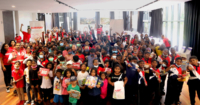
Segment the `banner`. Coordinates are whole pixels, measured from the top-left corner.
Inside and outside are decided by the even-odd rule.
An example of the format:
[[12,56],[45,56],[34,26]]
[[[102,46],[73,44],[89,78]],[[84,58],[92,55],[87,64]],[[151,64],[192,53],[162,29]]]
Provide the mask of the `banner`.
[[31,39],[29,40],[35,42],[35,39],[42,37],[42,32],[44,32],[44,21],[30,21],[31,35]]

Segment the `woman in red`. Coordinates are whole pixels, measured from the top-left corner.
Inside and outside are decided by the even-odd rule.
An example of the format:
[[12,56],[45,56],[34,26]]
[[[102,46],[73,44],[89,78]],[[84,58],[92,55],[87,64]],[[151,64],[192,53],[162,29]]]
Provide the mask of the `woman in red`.
[[12,39],[9,43],[9,51],[12,52],[15,48],[15,41],[13,40]]
[[8,58],[10,54],[9,49],[9,45],[6,43],[4,43],[1,49],[0,58],[3,72],[4,76],[4,81],[7,88],[7,90],[6,88],[7,92],[10,92],[10,88],[11,84],[10,85],[11,77],[11,65],[12,64],[8,63]]

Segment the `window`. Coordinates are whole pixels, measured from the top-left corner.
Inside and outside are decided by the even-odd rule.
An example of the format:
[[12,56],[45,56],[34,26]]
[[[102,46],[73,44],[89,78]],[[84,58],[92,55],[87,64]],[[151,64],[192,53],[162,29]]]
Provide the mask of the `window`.
[[150,33],[150,29],[151,17],[149,16],[149,12],[144,12],[143,21],[144,28],[143,31],[144,29],[143,33],[145,33],[149,34]]
[[180,3],[182,4],[178,4],[170,6],[163,8],[163,33],[171,42],[172,47],[173,47],[177,46],[179,50],[182,47],[183,43],[183,34],[184,28],[183,30],[184,26],[184,3]]
[[81,11],[79,12],[78,13],[78,30],[83,31],[89,32],[89,30],[88,26],[89,24],[91,28],[95,29],[95,11]]
[[59,13],[58,16],[59,14],[59,27],[63,27],[63,21],[64,23],[63,19],[64,21],[63,13]]

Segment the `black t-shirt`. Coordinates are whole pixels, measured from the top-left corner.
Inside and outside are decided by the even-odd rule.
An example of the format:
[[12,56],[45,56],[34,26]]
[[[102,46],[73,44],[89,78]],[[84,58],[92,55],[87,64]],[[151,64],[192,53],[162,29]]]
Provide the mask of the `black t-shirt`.
[[[125,77],[125,74],[121,73],[120,75],[115,75],[114,73],[110,74],[109,78],[110,77],[111,78],[111,82],[115,82],[119,80],[119,81],[123,81]],[[119,76],[122,75],[121,77]],[[119,77],[120,77],[120,78],[119,79]]]

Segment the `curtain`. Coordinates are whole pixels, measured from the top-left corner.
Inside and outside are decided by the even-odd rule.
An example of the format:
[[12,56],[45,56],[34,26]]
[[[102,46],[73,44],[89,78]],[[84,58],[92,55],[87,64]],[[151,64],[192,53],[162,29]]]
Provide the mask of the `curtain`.
[[130,22],[129,15],[129,11],[123,11],[123,15],[124,23],[124,30],[129,30],[130,28]]
[[194,55],[198,57],[199,60],[200,58],[200,47],[199,49],[200,41],[200,11],[199,0],[194,0],[192,1],[186,2],[185,5],[185,12],[184,29],[184,45],[187,47],[192,47],[193,49],[191,55]]
[[97,29],[100,24],[100,12],[96,12],[95,15],[95,19],[96,27]]
[[64,28],[67,33],[68,31],[68,24],[67,17],[67,13],[63,13],[63,30]]
[[143,18],[144,12],[142,11],[140,11],[138,15],[138,21],[137,28],[137,32],[142,33],[143,33]]
[[158,10],[154,10],[150,13],[151,19],[150,32],[150,36],[159,37],[161,37],[162,33],[162,18],[163,20],[162,15],[162,10],[164,9],[156,9]]
[[110,19],[114,19],[114,11],[111,11],[110,14]]
[[78,25],[77,22],[78,21],[77,18],[77,12],[74,12],[73,15],[73,30],[77,30],[78,29],[77,26]]
[[58,13],[53,13],[52,17],[53,19],[52,18],[53,22],[53,27],[58,27],[59,29],[59,17]]

